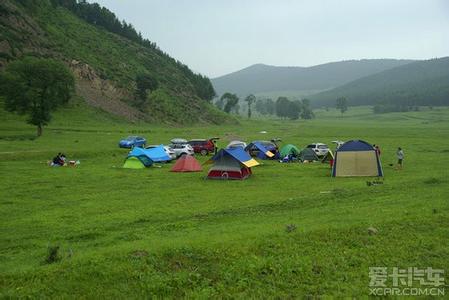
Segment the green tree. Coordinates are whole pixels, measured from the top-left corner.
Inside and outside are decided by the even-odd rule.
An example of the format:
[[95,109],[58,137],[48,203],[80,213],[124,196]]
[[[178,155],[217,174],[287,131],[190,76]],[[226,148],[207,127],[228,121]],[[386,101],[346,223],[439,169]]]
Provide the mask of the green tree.
[[246,101],[248,105],[248,118],[251,118],[252,114],[251,106],[255,101],[256,103],[256,97],[252,94],[248,95],[245,99],[245,103]]
[[221,98],[220,98],[216,100],[215,105],[218,109],[223,110],[224,106],[224,100]]
[[30,57],[10,63],[0,77],[0,93],[5,99],[5,109],[11,112],[28,115],[27,123],[37,126],[37,135],[42,136],[43,127],[49,123],[51,119],[51,112],[55,111],[58,107],[68,102],[74,89],[74,77],[70,70],[62,63],[51,59],[41,59]]
[[315,116],[310,106],[310,100],[308,99],[303,99],[301,102],[301,118],[304,119],[311,119],[315,118]]
[[229,113],[233,110],[236,111],[236,108],[238,114],[238,108],[235,107],[237,107],[239,99],[237,95],[236,94],[232,94],[228,92],[224,94],[223,94],[221,98],[219,99],[225,103],[224,108],[223,107],[224,112]]
[[267,99],[265,105],[266,110],[269,115],[274,115],[275,113],[275,102],[271,99]]
[[276,115],[281,118],[287,118],[289,115],[290,101],[285,97],[279,97],[276,102],[275,105],[275,107]]
[[147,74],[138,74],[136,77],[136,106],[140,109],[142,110],[145,104],[148,97],[148,93],[157,89],[159,85],[157,80]]
[[339,109],[342,114],[348,110],[348,106],[347,99],[345,97],[341,97],[336,100],[336,108]]

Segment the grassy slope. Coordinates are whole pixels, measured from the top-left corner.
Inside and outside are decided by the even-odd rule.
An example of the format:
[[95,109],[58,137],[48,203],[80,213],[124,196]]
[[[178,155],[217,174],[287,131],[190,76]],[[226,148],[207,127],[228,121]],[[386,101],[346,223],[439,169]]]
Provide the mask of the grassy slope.
[[[368,292],[368,270],[370,266],[431,267],[449,270],[447,237],[449,233],[448,186],[446,157],[449,150],[449,109],[397,114],[374,115],[367,109],[350,110],[344,118],[333,112],[318,112],[318,119],[308,122],[253,121],[238,126],[170,128],[118,123],[106,115],[87,109],[69,108],[61,112],[39,140],[29,140],[35,130],[14,116],[1,112],[0,141],[0,229],[0,292],[2,296],[28,296],[105,297],[157,295],[186,296],[256,296],[343,295],[366,296]],[[207,173],[179,174],[168,172],[170,165],[142,170],[125,170],[120,168],[127,151],[117,149],[117,140],[131,133],[143,134],[153,143],[163,143],[173,137],[201,137],[234,134],[246,139],[282,137],[285,142],[301,145],[316,141],[329,142],[334,139],[362,138],[382,146],[382,155],[386,176],[384,186],[366,187],[365,178],[330,179],[328,166],[318,164],[283,164],[268,162],[254,169],[254,177],[242,182],[205,181],[201,178]],[[82,160],[78,168],[48,168],[44,162],[58,151],[64,151],[69,157]],[[387,165],[395,160],[394,151],[400,144],[406,151],[405,170],[397,172]],[[61,245],[62,261],[50,265],[44,264],[48,245]],[[380,230],[378,235],[368,236],[367,229],[370,225]],[[298,229],[290,234],[285,231],[286,224],[296,224]],[[101,118],[101,122],[93,121],[92,114]],[[262,130],[270,131],[267,136],[257,133]]]
[[[5,22],[6,18],[0,20],[7,23],[1,25],[2,31],[11,33],[4,38],[10,40],[10,44],[25,52],[27,48],[26,42],[30,40],[39,45],[41,54],[47,52],[67,62],[76,60],[90,65],[102,79],[111,80],[115,85],[128,91],[128,97],[133,98],[136,74],[147,73],[159,81],[159,89],[153,93],[143,109],[150,115],[149,120],[177,123],[181,124],[201,122],[222,123],[230,120],[227,116],[195,95],[194,87],[173,59],[167,57],[152,49],[146,48],[119,36],[97,27],[91,25],[80,19],[64,8],[54,8],[46,1],[41,1],[31,13],[18,6],[16,15],[22,19],[35,21],[42,30],[43,34],[26,36],[28,29],[15,36],[11,34],[16,31],[15,24]],[[120,99],[129,104],[133,103],[133,99]],[[10,5],[16,1],[6,0]]]

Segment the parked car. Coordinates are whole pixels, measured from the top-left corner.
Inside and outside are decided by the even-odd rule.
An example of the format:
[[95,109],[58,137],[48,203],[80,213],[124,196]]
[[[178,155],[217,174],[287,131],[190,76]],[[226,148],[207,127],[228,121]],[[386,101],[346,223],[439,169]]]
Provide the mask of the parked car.
[[169,145],[170,149],[171,147],[175,153],[177,158],[181,156],[186,154],[189,155],[194,155],[194,151],[191,145],[188,144],[187,140],[178,138],[170,140],[171,144]]
[[146,139],[142,137],[136,136],[130,136],[125,139],[120,140],[119,145],[120,148],[127,148],[140,147],[144,147],[146,143]]
[[321,157],[325,155],[329,152],[329,148],[326,144],[320,143],[314,143],[309,145],[305,148],[309,148],[311,149],[315,152],[317,156]]
[[[177,157],[177,156],[174,150],[169,146],[165,146],[165,145],[163,146],[166,153],[170,158],[171,160],[175,160]],[[149,149],[150,149],[161,146],[159,145],[150,145],[144,148]]]
[[[268,150],[274,154],[276,154],[279,150],[278,146],[275,142],[271,141],[264,141],[258,140],[260,141],[253,141],[252,144],[256,143],[260,143],[262,145]],[[253,156],[257,156],[259,152],[259,149],[254,145],[253,145],[247,149],[250,155]]]
[[234,148],[238,147],[245,148],[247,147],[247,144],[245,142],[241,141],[232,141],[225,147],[228,148]]
[[195,153],[199,153],[204,156],[209,154],[210,153],[214,153],[216,149],[215,141],[219,139],[220,138],[211,138],[209,139],[193,139],[189,141],[188,142],[189,146],[190,144],[194,150]]

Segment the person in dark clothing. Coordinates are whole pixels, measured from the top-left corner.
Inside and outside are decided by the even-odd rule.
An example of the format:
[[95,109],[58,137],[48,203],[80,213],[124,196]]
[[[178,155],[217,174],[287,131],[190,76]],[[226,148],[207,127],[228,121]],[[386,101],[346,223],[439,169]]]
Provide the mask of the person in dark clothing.
[[61,162],[61,153],[58,153],[57,156],[54,157],[52,161],[53,165],[62,165],[60,164]]

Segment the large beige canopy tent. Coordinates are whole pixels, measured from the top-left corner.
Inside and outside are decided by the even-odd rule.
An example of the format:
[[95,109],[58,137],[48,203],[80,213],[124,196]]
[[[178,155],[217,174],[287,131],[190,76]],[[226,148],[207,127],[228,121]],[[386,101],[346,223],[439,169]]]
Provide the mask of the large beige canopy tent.
[[357,140],[353,140],[345,143],[336,151],[332,174],[333,177],[367,176],[378,177],[383,177],[383,172],[379,156],[377,152],[372,145],[364,141]]

